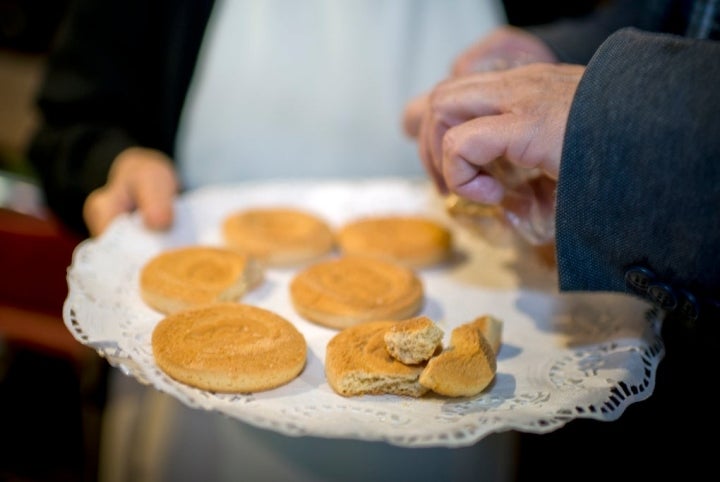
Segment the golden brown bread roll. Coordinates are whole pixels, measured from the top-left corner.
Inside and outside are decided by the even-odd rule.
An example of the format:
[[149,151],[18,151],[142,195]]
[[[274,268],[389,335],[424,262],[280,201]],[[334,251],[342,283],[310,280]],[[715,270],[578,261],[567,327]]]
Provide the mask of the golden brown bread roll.
[[350,221],[337,231],[337,242],[342,253],[349,255],[360,255],[373,256],[396,261],[412,268],[422,268],[435,265],[448,259],[452,249],[452,238],[450,230],[439,221],[420,215],[381,215],[364,217]]
[[141,268],[139,279],[139,286],[142,299],[151,307],[163,313],[167,314],[191,307],[215,302],[239,300],[246,293],[260,283],[263,277],[263,268],[258,262],[249,256],[219,247],[195,245],[169,249],[150,258]]
[[362,322],[374,320],[398,320],[414,316],[421,310],[424,300],[424,292],[422,282],[414,271],[391,261],[357,256],[343,256],[338,258],[313,263],[297,273],[290,282],[290,294],[292,303],[296,311],[307,320],[329,327],[342,329]]
[[331,252],[335,246],[334,234],[329,225],[317,215],[297,208],[287,207],[258,207],[244,209],[227,216],[222,225],[223,238],[228,246],[263,260],[269,266],[288,266],[315,260]]
[[167,316],[157,324],[152,334],[152,348],[157,366],[171,377],[185,384],[205,390],[221,392],[254,392],[267,390],[286,384],[300,374],[306,363],[307,347],[304,337],[291,323],[273,312],[257,307],[236,303],[221,303],[181,311]]

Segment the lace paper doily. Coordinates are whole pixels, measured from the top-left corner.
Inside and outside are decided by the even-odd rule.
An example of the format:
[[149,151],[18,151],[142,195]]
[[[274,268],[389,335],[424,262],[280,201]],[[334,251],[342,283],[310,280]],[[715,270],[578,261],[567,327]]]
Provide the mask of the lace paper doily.
[[[551,269],[536,272],[527,286],[508,265],[523,266],[512,247],[493,248],[454,226],[428,183],[386,179],[361,181],[316,181],[218,186],[187,193],[177,201],[175,227],[166,234],[145,231],[136,215],[120,218],[100,237],[79,244],[68,272],[69,293],[64,306],[64,322],[76,338],[128,374],[198,409],[217,411],[256,426],[286,434],[385,441],[402,447],[469,446],[488,434],[513,429],[537,433],[553,431],[574,418],[617,419],[629,404],[646,399],[653,392],[655,370],[664,353],[659,334],[659,321],[647,303],[625,295],[608,293],[558,294]],[[427,294],[423,312],[444,328],[447,343],[452,328],[487,312],[504,320],[503,340],[495,382],[477,397],[453,399],[429,395],[419,399],[394,396],[339,397],[328,385],[324,375],[325,345],[336,332],[303,320],[291,308],[287,287],[295,271],[288,269],[270,269],[262,286],[246,296],[242,301],[271,309],[295,323],[309,343],[307,365],[299,377],[287,385],[267,392],[234,395],[210,393],[182,385],[164,375],[154,364],[150,342],[153,326],[163,317],[143,304],[137,287],[139,269],[146,260],[165,248],[195,243],[221,244],[219,227],[223,218],[233,210],[253,205],[292,205],[316,211],[335,226],[361,214],[415,212],[436,216],[453,227],[457,249],[456,259],[443,266],[419,271]]]

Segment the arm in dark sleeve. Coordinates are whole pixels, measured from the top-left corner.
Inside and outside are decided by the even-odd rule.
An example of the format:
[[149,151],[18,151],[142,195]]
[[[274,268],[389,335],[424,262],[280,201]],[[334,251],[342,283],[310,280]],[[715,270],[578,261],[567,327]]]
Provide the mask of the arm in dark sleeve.
[[549,24],[528,27],[527,30],[539,37],[555,54],[560,62],[585,65],[590,59],[598,48],[614,31],[627,26],[637,26],[647,29],[652,27],[647,23],[651,17],[646,4],[653,2],[638,0],[618,0],[603,3],[593,12],[583,17],[558,20]]
[[720,108],[720,43],[707,40],[691,40],[672,35],[647,33],[634,29],[623,29],[609,38],[589,63],[571,107],[563,150],[557,195],[557,251],[560,288],[564,290],[624,291],[633,292],[637,288],[625,278],[633,267],[642,267],[659,290],[654,295],[666,293],[676,297],[678,309],[685,309],[689,300],[720,300]]
[[129,146],[140,146],[158,149],[172,157],[177,126],[206,22],[212,6],[212,1],[178,0],[171,2],[145,2],[141,0],[113,1],[78,0],[73,3],[47,62],[45,76],[36,98],[41,121],[28,146],[28,158],[41,181],[48,205],[69,227],[86,233],[82,217],[82,206],[88,194],[105,183],[110,166],[116,155]]

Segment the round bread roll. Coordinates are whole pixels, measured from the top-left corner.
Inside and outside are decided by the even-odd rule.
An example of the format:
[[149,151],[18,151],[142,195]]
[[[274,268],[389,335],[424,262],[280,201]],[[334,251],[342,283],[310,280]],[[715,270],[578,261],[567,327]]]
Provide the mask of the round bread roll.
[[391,261],[358,256],[344,256],[338,258],[317,262],[296,273],[290,283],[290,296],[295,310],[306,319],[324,326],[341,329],[371,320],[399,320],[415,316],[422,307],[424,300],[424,292],[421,280],[413,270]]
[[290,322],[273,312],[254,306],[237,303],[221,303],[186,310],[169,315],[158,323],[152,334],[152,350],[157,366],[175,380],[200,389],[218,392],[254,392],[268,390],[288,383],[300,374],[306,364],[307,344],[303,336]]
[[149,259],[140,270],[139,284],[141,297],[149,306],[165,314],[173,313],[180,310],[213,302],[234,301],[242,298],[244,294],[259,284],[263,277],[263,268],[258,262],[249,256],[219,247],[194,245],[166,250]]
[[344,329],[332,338],[326,348],[325,370],[329,385],[337,393],[343,396],[356,396],[366,394],[392,394],[419,397],[429,390],[417,382],[422,369],[422,365],[408,366],[390,356],[386,349],[384,335],[396,322],[389,320],[368,322]]
[[393,260],[413,268],[423,268],[438,264],[448,259],[452,251],[452,236],[450,230],[438,221],[423,216],[401,215],[389,215],[385,216],[371,216],[360,218],[345,224],[337,231],[337,243],[342,253],[349,255],[368,255]]
[[442,349],[443,330],[436,325],[434,321],[424,315],[399,321],[386,331],[384,339],[388,353],[396,359],[406,364],[416,364],[426,361]]
[[269,266],[287,266],[311,261],[331,252],[335,246],[334,233],[326,222],[314,214],[294,208],[284,207],[246,208],[229,215],[222,224],[222,232],[226,245],[263,260]]
[[459,326],[451,332],[450,347],[438,355],[429,360],[420,376],[419,383],[438,394],[451,397],[474,396],[486,388],[494,378],[497,369],[495,353],[476,323],[471,322]]

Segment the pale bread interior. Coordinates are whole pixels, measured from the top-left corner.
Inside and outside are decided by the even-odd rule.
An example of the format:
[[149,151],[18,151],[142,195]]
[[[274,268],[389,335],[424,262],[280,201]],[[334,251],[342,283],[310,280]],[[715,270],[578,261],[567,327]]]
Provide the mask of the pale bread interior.
[[426,361],[442,349],[443,330],[436,325],[434,321],[424,315],[399,321],[384,333],[384,339],[388,353],[396,359],[405,364],[416,364]]

